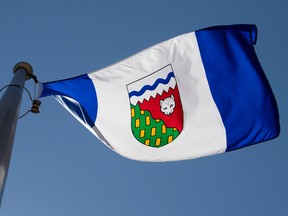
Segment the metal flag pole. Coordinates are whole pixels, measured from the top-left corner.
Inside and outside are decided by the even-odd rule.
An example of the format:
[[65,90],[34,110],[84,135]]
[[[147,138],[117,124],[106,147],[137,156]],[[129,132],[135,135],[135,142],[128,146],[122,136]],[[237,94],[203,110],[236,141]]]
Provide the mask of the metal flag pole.
[[22,98],[23,88],[26,80],[30,79],[33,72],[31,65],[25,62],[20,62],[15,65],[13,70],[14,76],[11,81],[2,97],[0,101],[0,204],[2,199],[4,189],[10,161],[13,145],[14,138],[15,134],[20,107]]

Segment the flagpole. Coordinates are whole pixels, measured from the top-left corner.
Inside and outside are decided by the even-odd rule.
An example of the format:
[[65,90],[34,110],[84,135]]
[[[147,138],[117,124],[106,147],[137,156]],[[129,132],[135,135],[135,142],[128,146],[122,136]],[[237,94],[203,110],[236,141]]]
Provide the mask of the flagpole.
[[22,98],[23,88],[26,80],[30,78],[33,72],[31,65],[25,62],[19,62],[14,66],[13,70],[14,76],[11,81],[2,97],[0,101],[0,205],[2,198],[3,194],[10,161],[13,145],[14,138],[15,134],[20,107]]

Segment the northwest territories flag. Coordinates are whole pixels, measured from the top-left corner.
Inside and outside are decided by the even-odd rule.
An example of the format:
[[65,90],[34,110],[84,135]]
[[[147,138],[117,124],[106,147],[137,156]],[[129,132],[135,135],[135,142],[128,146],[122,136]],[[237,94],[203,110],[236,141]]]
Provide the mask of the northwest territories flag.
[[230,151],[268,140],[277,137],[280,131],[278,111],[275,99],[269,84],[258,60],[253,46],[256,42],[257,32],[256,25],[233,25],[231,26],[220,26],[203,29],[176,37],[151,47],[120,62],[95,72],[68,79],[53,82],[43,83],[39,97],[52,95],[75,117],[106,145],[121,155],[132,159],[146,161],[169,161],[189,159]]

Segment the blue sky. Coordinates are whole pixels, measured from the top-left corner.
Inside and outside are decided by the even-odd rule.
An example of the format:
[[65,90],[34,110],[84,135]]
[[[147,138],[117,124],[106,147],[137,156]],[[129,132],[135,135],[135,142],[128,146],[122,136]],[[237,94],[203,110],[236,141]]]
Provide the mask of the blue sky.
[[[258,25],[258,38],[256,52],[269,80],[278,103],[281,120],[282,132],[279,138],[262,144],[224,154],[194,160],[164,163],[146,163],[129,160],[113,152],[101,143],[52,98],[42,98],[41,112],[38,116],[30,114],[19,121],[5,190],[0,211],[2,216],[35,215],[41,216],[116,215],[158,216],[191,215],[226,215],[241,216],[246,215],[277,216],[288,215],[287,197],[288,193],[287,154],[288,150],[287,143],[288,138],[287,127],[288,110],[287,95],[288,90],[286,66],[288,45],[287,14],[287,3],[283,0],[241,0],[194,0],[183,0],[171,1],[153,0],[139,1],[125,0],[119,1],[107,0],[103,1],[91,0],[74,1],[62,0],[39,1],[33,0],[0,0],[0,87],[7,85],[13,77],[12,70],[16,63],[24,60],[31,64],[38,79],[44,82],[68,78],[97,70],[114,63],[150,46],[175,36],[209,26],[242,23],[252,23]],[[30,108],[29,97],[24,93],[21,114]],[[33,81],[27,81],[25,86],[33,92]]]

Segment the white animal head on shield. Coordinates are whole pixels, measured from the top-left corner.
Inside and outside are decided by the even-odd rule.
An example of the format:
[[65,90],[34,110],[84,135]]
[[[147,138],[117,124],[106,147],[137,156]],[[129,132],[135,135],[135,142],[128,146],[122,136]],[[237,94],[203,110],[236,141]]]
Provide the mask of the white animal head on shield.
[[175,106],[175,102],[174,97],[172,94],[171,96],[164,99],[165,100],[160,100],[161,111],[166,115],[171,115],[173,113]]

